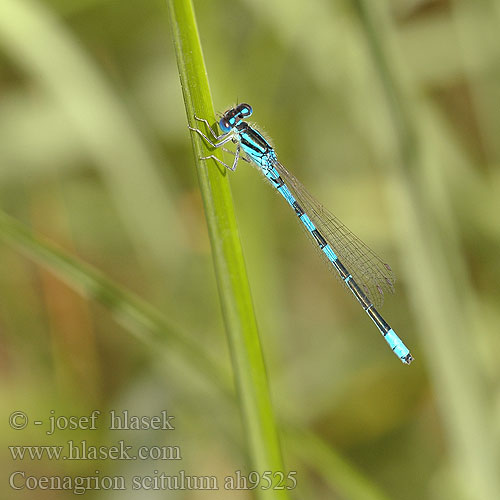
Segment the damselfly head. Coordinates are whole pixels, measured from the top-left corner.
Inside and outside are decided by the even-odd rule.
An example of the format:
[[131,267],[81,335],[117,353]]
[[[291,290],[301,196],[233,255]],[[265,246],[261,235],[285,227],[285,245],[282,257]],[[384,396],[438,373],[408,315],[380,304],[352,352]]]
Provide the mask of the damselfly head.
[[249,117],[253,111],[251,106],[247,104],[243,103],[232,108],[225,112],[219,122],[220,129],[224,132],[228,132],[242,121],[242,119]]

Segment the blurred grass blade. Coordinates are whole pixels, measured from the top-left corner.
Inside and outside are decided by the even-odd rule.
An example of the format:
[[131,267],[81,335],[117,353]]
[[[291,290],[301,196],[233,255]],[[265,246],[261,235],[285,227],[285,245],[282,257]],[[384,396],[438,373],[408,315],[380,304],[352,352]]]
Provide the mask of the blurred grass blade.
[[[433,187],[428,178],[440,166],[433,163],[432,153],[423,139],[425,135],[416,106],[411,107],[411,91],[404,86],[405,78],[396,70],[403,64],[390,64],[398,59],[395,44],[390,45],[390,22],[385,20],[382,7],[366,0],[353,0],[385,95],[394,131],[398,139],[398,170],[393,172],[399,180],[398,191],[393,199],[399,217],[401,254],[405,256],[407,275],[410,279],[409,289],[416,307],[416,317],[420,324],[426,357],[429,365],[450,447],[450,458],[456,469],[455,477],[465,498],[481,500],[494,500],[500,498],[498,453],[493,443],[494,430],[491,407],[485,392],[485,386],[471,332],[472,322],[463,303],[472,294],[466,276],[460,275],[458,249],[447,240],[458,241],[449,220],[440,216],[443,209],[449,214],[453,212],[447,206],[447,190],[446,186]],[[438,177],[432,176],[434,184]]]
[[[497,79],[491,79],[491,74],[500,72],[500,37],[498,33],[498,28],[500,20],[500,6],[498,0],[488,0],[480,2],[468,2],[464,0],[455,0],[452,4],[451,12],[460,46],[460,51],[465,69],[465,75],[469,82],[480,134],[483,148],[490,165],[496,165],[500,160],[500,142],[497,137],[500,129],[500,113],[491,111],[498,108],[500,100],[500,87]],[[478,64],[478,54],[493,54],[492,63],[488,66]]]
[[[214,161],[200,161],[199,157],[211,154],[197,135],[192,134],[194,153],[211,243],[218,287],[231,353],[238,394],[248,443],[252,468],[261,473],[265,471],[284,471],[265,369],[251,297],[226,172]],[[199,126],[194,120],[194,115],[212,120],[214,113],[192,3],[188,0],[171,0],[167,2],[188,122],[193,126]],[[285,491],[257,489],[258,497],[268,499],[289,497]]]
[[387,496],[379,490],[377,486],[371,482],[350,464],[320,437],[313,432],[296,429],[288,427],[285,434],[287,447],[303,462],[313,469],[331,489],[339,494],[341,498],[352,500],[390,500]]
[[[67,29],[42,3],[28,0],[1,0],[0,5],[0,43],[12,60],[31,76],[64,112],[86,146],[89,154],[94,161],[120,213],[121,218],[136,249],[136,254],[146,267],[150,266],[149,260],[153,256],[155,263],[164,264],[166,255],[172,263],[180,255],[179,246],[184,237],[184,228],[174,216],[174,205],[170,193],[174,192],[172,178],[166,184],[159,175],[160,167],[124,107],[100,71]],[[169,221],[170,231],[165,231],[165,220]]]
[[181,333],[156,310],[143,300],[113,282],[96,269],[58,248],[54,245],[33,234],[28,228],[3,212],[0,212],[0,239],[16,247],[23,253],[40,265],[49,269],[70,286],[86,297],[96,300],[108,309],[119,323],[142,340],[148,342],[168,341],[168,347],[179,351],[192,367],[196,367],[204,377],[208,377],[227,394],[231,393],[230,384],[217,365],[212,362],[198,346]]
[[[192,369],[198,371],[202,377],[209,378],[226,397],[226,401],[220,401],[221,405],[233,403],[233,392],[230,382],[217,363],[207,358],[199,348],[167,321],[162,314],[138,297],[104,276],[101,272],[32,233],[26,226],[0,211],[0,239],[15,247],[39,265],[50,270],[73,289],[106,307],[123,327],[145,343],[166,342],[167,349],[182,356]],[[320,437],[308,432],[285,428],[285,436],[291,450],[298,458],[316,471],[334,490],[344,492],[346,497],[355,500],[381,500],[385,498],[368,481],[329,446],[322,442]],[[227,429],[232,427],[228,422]]]

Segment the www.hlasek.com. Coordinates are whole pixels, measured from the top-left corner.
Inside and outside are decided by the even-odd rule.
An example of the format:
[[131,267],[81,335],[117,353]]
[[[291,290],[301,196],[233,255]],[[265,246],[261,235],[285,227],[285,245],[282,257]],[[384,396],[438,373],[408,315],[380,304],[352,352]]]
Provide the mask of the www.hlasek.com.
[[78,441],[70,440],[63,445],[44,445],[30,446],[24,445],[8,446],[13,460],[116,460],[182,460],[181,448],[178,446],[142,446],[136,447],[126,444],[123,439],[111,446],[107,446],[101,445],[97,446],[90,444],[85,440]]

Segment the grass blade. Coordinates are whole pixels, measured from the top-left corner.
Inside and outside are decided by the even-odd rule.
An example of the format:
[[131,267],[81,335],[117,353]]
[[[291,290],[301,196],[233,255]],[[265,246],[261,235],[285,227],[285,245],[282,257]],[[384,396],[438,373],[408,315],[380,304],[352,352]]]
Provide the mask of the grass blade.
[[310,431],[297,429],[290,426],[286,428],[286,442],[292,453],[310,467],[314,468],[315,473],[334,491],[339,493],[341,498],[353,500],[390,500],[374,483],[365,477],[318,435]]
[[[267,379],[249,287],[226,172],[214,161],[200,161],[199,157],[211,154],[197,135],[192,137],[199,180],[213,253],[214,264],[223,314],[231,352],[233,367],[248,443],[251,466],[260,473],[267,471],[283,471],[281,454],[269,392]],[[170,0],[167,2],[187,116],[190,126],[196,126],[194,115],[210,119],[214,114],[192,3],[188,0]],[[286,491],[257,490],[260,498],[287,498]]]
[[[395,199],[402,227],[400,243],[407,265],[407,274],[411,281],[411,291],[426,348],[426,355],[438,396],[438,402],[448,435],[450,458],[455,468],[456,480],[460,481],[464,497],[484,500],[500,498],[500,486],[498,482],[498,456],[490,440],[495,431],[492,425],[491,410],[470,329],[471,321],[464,302],[473,294],[459,266],[458,249],[450,242],[457,241],[453,228],[442,216],[443,211],[453,213],[447,206],[447,185],[439,186],[441,195],[437,197],[428,195],[436,189],[434,177],[430,183],[427,173],[440,168],[432,162],[419,113],[411,99],[411,90],[404,87],[404,78],[390,61],[396,52],[395,47],[390,45],[388,22],[384,22],[383,13],[365,0],[355,0],[354,4],[359,16],[385,97],[389,114],[398,139],[397,152],[399,169],[394,172],[399,182],[399,191]],[[457,288],[457,278],[461,286]]]
[[[94,62],[60,20],[41,2],[6,0],[0,3],[0,42],[8,55],[29,75],[33,78],[67,118],[70,124],[78,133],[114,201],[139,256],[147,267],[151,257],[157,262],[163,262],[167,254],[172,261],[179,253],[179,242],[184,239],[183,226],[174,218],[173,187],[174,179],[165,184],[158,173],[161,169],[128,112]],[[171,220],[172,230],[178,236],[172,239],[164,227],[165,219]]]
[[35,235],[24,225],[3,212],[0,212],[0,239],[14,246],[38,264],[51,270],[61,279],[84,296],[94,299],[111,311],[116,320],[140,339],[146,342],[166,342],[174,345],[192,365],[199,368],[203,376],[211,378],[215,384],[229,395],[231,391],[228,381],[219,368],[192,342],[165,319],[157,310],[135,295],[113,282],[96,269],[58,248],[53,244]]

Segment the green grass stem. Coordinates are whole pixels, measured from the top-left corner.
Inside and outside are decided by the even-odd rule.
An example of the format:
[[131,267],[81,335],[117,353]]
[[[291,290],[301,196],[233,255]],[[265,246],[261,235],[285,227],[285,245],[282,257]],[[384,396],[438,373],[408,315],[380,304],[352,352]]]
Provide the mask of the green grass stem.
[[[212,249],[214,265],[223,315],[229,342],[233,368],[247,439],[251,467],[261,473],[265,471],[283,471],[283,465],[275,420],[270,397],[266,372],[236,221],[230,190],[225,169],[212,160],[204,162],[198,158],[212,154],[199,136],[192,134],[194,154]],[[185,0],[169,0],[167,3],[188,122],[192,126],[200,126],[194,119],[194,115],[213,121],[214,113],[200,42],[191,1]],[[288,498],[286,491],[271,490],[257,490],[258,498]]]
[[411,292],[430,370],[439,397],[438,402],[445,425],[456,477],[465,498],[487,500],[500,498],[498,454],[489,438],[495,433],[492,423],[492,409],[486,395],[484,379],[473,343],[471,328],[472,322],[467,310],[461,306],[462,302],[473,293],[466,277],[462,277],[453,225],[442,216],[443,211],[451,215],[445,179],[439,179],[439,189],[431,189],[429,178],[440,165],[434,165],[433,151],[429,151],[426,129],[420,118],[421,114],[403,73],[404,64],[393,64],[399,60],[396,47],[391,45],[390,22],[384,19],[382,11],[366,0],[354,0],[355,5],[384,95],[395,135],[399,139],[396,145],[397,165],[393,172],[398,182],[398,191],[394,197],[395,209],[399,213],[401,254],[405,257]]
[[233,393],[227,377],[215,363],[191,340],[152,306],[122,286],[115,283],[95,268],[62,250],[52,243],[33,233],[23,224],[7,214],[0,212],[0,239],[16,248],[39,265],[50,270],[69,286],[84,296],[101,304],[112,313],[117,322],[141,340],[150,343],[166,343],[166,349],[173,348],[184,357],[194,369],[198,369],[203,377],[208,378],[229,397]]

